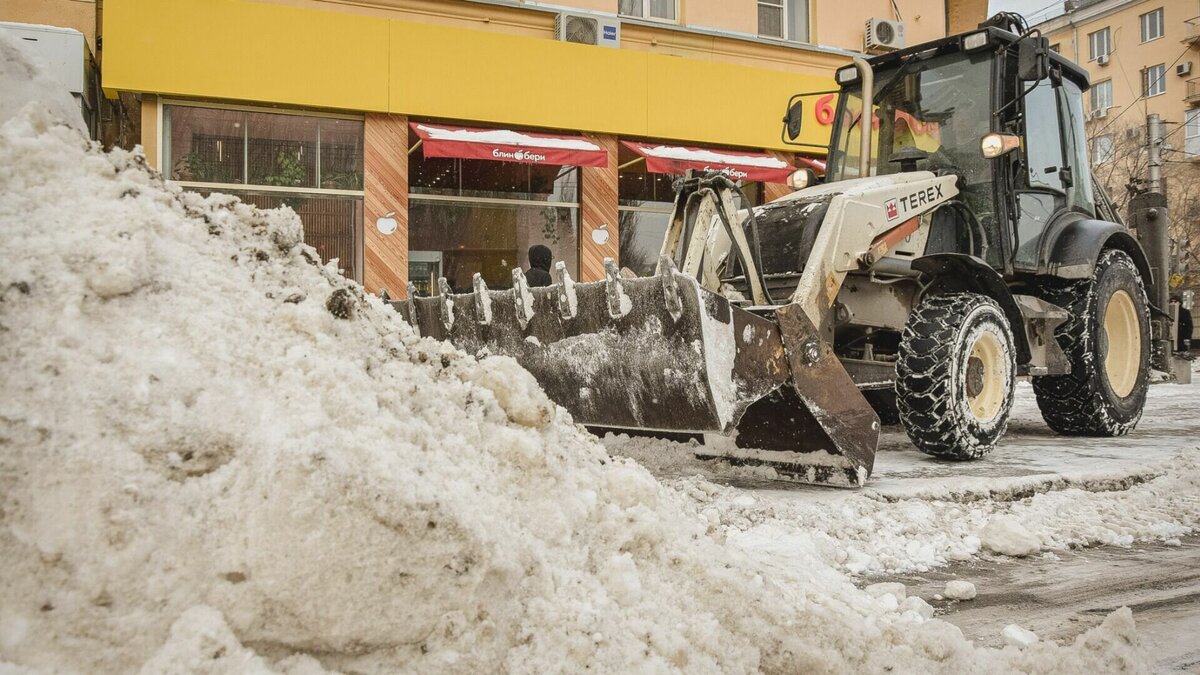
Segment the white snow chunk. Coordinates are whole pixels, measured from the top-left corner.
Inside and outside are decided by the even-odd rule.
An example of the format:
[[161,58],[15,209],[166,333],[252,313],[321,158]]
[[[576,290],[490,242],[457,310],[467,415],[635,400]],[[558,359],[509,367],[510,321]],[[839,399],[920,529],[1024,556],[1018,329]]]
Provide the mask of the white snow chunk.
[[1003,629],[1002,634],[1006,644],[1023,649],[1030,647],[1039,641],[1039,637],[1034,633],[1016,624],[1009,624]]
[[996,515],[991,518],[981,531],[979,536],[982,546],[988,550],[1007,556],[1020,557],[1031,555],[1040,550],[1041,544],[1039,539],[1033,534],[1015,517],[1006,515]]
[[944,591],[944,597],[953,600],[971,600],[975,598],[977,593],[976,588],[973,583],[963,580],[951,580],[946,583]]
[[902,583],[896,582],[882,582],[866,586],[864,590],[867,594],[877,598],[886,595],[892,595],[898,600],[904,600],[907,596],[906,586]]
[[172,626],[168,640],[142,667],[140,671],[143,675],[223,675],[227,673],[242,673],[248,675],[271,675],[275,673],[258,655],[243,646],[236,638],[220,612],[208,606],[197,606],[186,610]]
[[901,603],[900,608],[903,611],[910,611],[914,612],[926,620],[932,618],[934,614],[934,608],[922,598],[915,596],[909,596]]

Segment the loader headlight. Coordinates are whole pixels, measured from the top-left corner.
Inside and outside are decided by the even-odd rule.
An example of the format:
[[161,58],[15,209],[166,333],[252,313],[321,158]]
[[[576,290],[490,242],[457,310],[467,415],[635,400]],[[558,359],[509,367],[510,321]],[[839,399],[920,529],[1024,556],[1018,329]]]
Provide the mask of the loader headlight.
[[988,45],[989,38],[987,30],[971,34],[963,38],[962,43],[964,51],[970,51],[984,47]]
[[844,67],[836,71],[835,79],[839,85],[844,85],[855,81],[859,76],[858,68],[852,65],[850,66]]
[[798,190],[809,186],[815,184],[816,180],[815,173],[809,168],[801,168],[792,173],[787,180],[787,184],[792,188]]
[[1013,134],[991,133],[981,138],[981,150],[983,157],[990,159],[999,157],[1019,147],[1020,143],[1019,137]]

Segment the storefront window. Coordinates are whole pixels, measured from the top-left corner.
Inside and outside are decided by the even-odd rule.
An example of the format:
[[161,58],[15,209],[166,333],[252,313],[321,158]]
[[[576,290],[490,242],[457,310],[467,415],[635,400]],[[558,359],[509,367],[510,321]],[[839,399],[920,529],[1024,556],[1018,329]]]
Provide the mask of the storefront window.
[[444,277],[455,292],[470,292],[473,275],[478,271],[491,289],[511,288],[511,270],[515,267],[528,268],[528,248],[539,243],[550,248],[554,261],[564,261],[571,276],[578,278],[579,225],[578,192],[579,170],[573,166],[543,165],[475,159],[426,158],[417,143],[419,139],[413,133],[409,168],[410,190],[409,217],[409,278],[422,296],[433,293],[437,277]]
[[336,258],[346,277],[362,279],[363,161],[363,123],[362,119],[174,104],[164,105],[163,168],[168,177],[186,187],[212,192],[214,183],[240,187],[216,190],[237,195],[245,201],[267,209],[287,204],[297,212],[304,226],[306,242],[315,247],[326,261]]
[[[648,172],[639,156],[622,144],[619,155],[618,193],[619,199],[619,248],[620,266],[630,270],[639,276],[648,276],[654,274],[673,208],[675,195],[674,182],[681,176]],[[751,205],[760,205],[762,201],[762,182],[750,182],[740,185]],[[737,207],[741,207],[739,197]]]
[[257,192],[241,189],[223,189],[217,190],[205,190],[200,193],[207,195],[216,192],[237,196],[245,203],[264,209],[270,209],[287,206],[297,213],[304,225],[306,243],[316,249],[323,261],[337,260],[339,269],[343,275],[353,279],[361,278],[361,244],[358,225],[363,219],[363,200],[354,196],[289,194],[274,191],[268,192]]

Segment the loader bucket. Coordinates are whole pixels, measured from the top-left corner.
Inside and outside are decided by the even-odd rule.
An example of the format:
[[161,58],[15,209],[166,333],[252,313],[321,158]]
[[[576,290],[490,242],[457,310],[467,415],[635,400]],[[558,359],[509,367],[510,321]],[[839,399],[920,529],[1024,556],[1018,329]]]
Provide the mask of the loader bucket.
[[[474,293],[452,294],[442,281],[440,296],[408,298],[391,304],[422,335],[446,340],[469,353],[503,354],[513,357],[537,379],[547,395],[585,425],[644,432],[741,433],[740,419],[753,423],[745,429],[760,452],[786,452],[783,463],[770,456],[756,457],[754,451],[731,448],[730,461],[769,464],[803,481],[859,484],[868,472],[875,447],[871,442],[869,453],[837,454],[841,444],[823,429],[826,424],[837,434],[846,434],[839,421],[823,414],[812,414],[796,401],[812,401],[837,411],[825,395],[799,396],[791,379],[791,362],[776,322],[732,305],[723,297],[703,290],[695,280],[677,272],[669,259],[662,260],[655,277],[621,279],[612,261],[606,261],[605,281],[575,284],[558,264],[558,283],[542,288],[528,288],[520,271],[515,269],[513,290],[488,290],[476,274]],[[794,456],[810,447],[824,451],[812,458],[830,458],[831,469],[816,470],[810,461],[799,462]],[[848,393],[813,382],[801,388],[821,387],[835,397]],[[846,374],[841,372],[851,395],[863,399]],[[857,478],[852,482],[843,478],[847,469]],[[864,399],[861,406],[874,415]]]

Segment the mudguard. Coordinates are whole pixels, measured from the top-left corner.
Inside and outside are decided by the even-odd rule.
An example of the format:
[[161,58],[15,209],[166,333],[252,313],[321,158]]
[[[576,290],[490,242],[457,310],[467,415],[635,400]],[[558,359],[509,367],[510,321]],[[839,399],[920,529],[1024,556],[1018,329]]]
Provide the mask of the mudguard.
[[940,253],[924,256],[913,261],[911,267],[924,274],[932,284],[925,292],[976,292],[992,298],[999,304],[1009,322],[1017,349],[1017,364],[1027,364],[1031,358],[1031,352],[1024,329],[1024,318],[1017,303],[1002,276],[983,260],[971,255],[958,253]]

